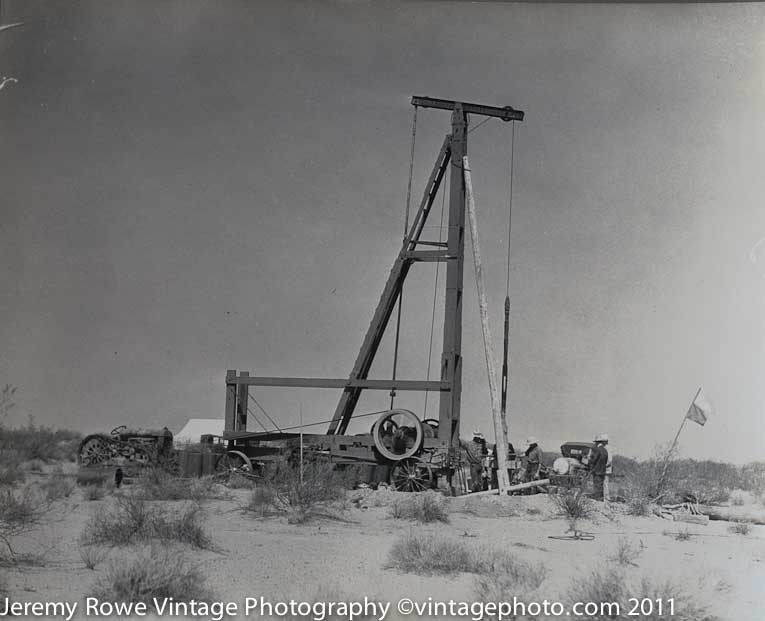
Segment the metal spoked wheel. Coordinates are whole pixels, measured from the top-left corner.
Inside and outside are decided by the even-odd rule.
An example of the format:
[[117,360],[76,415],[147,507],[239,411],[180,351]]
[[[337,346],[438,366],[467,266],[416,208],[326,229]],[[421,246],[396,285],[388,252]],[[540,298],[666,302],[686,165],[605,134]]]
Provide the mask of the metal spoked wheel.
[[227,477],[235,474],[250,475],[253,473],[253,467],[249,457],[240,451],[230,450],[223,454],[218,460],[216,464],[216,475]]
[[425,491],[433,488],[433,473],[430,464],[416,458],[411,458],[399,462],[394,465],[391,471],[391,483],[396,491],[409,492],[418,492]]
[[93,435],[85,438],[81,444],[78,453],[78,460],[81,465],[99,465],[111,460],[111,453],[109,440],[99,435]]
[[421,450],[424,436],[423,424],[411,411],[403,409],[394,409],[383,413],[375,423],[372,429],[372,437],[376,450],[386,459],[396,462],[413,457]]

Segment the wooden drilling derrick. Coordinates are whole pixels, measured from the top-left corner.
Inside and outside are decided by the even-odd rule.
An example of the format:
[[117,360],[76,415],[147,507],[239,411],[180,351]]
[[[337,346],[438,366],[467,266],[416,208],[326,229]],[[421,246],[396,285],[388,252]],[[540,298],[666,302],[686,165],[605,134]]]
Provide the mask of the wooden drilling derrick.
[[[459,457],[459,445],[462,363],[462,312],[465,232],[466,226],[466,191],[463,163],[468,151],[468,115],[499,118],[504,121],[523,121],[524,113],[511,107],[497,107],[416,96],[410,101],[415,108],[451,110],[451,132],[446,135],[430,174],[418,209],[391,270],[349,377],[345,379],[252,376],[246,371],[228,370],[226,374],[226,396],[224,436],[228,451],[222,460],[224,468],[253,469],[253,461],[266,461],[284,453],[279,445],[293,448],[301,441],[308,452],[327,455],[336,463],[386,464],[393,467],[393,479],[402,481],[405,488],[415,490],[429,487],[438,473],[450,476]],[[446,262],[446,285],[440,380],[369,379],[369,373],[410,268],[414,262]],[[300,434],[294,431],[253,432],[246,428],[250,386],[330,388],[343,390],[326,434]],[[422,421],[409,410],[392,409],[380,413],[369,434],[345,435],[363,390],[408,391],[433,391],[439,393],[439,420]],[[448,233],[446,241],[422,240],[423,231],[450,163],[453,167],[449,182]]]

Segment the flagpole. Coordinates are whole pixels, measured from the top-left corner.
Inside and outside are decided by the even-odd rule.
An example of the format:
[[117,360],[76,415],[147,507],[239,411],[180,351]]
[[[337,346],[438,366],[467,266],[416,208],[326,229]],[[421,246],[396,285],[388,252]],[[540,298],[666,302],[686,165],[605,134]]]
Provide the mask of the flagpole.
[[671,457],[677,444],[678,439],[690,412],[703,387],[699,387],[689,407],[684,415],[680,426],[675,436],[670,448],[665,457],[663,469],[658,485],[657,494],[661,491],[661,487],[663,484],[667,471],[670,457]]

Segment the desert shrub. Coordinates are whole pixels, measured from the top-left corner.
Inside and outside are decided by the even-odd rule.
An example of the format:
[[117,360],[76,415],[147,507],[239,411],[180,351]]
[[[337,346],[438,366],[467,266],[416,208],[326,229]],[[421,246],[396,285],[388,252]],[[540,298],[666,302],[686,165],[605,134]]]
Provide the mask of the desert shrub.
[[81,468],[76,476],[76,483],[80,486],[102,486],[111,480],[110,476],[102,470],[93,469],[93,470]]
[[0,487],[7,487],[22,483],[25,479],[25,474],[18,464],[10,463],[0,463]]
[[562,490],[557,494],[552,494],[549,496],[559,515],[573,520],[588,519],[594,515],[594,504],[591,498],[586,495],[582,487],[576,487],[570,489]]
[[106,558],[106,550],[97,546],[84,545],[80,545],[79,550],[80,557],[83,563],[86,568],[92,570]]
[[[524,561],[504,550],[468,545],[462,541],[434,533],[411,531],[395,542],[389,554],[388,567],[396,568],[406,572],[424,575],[441,574],[468,573],[490,576],[502,576],[507,583],[530,589],[535,588],[545,579],[546,571],[543,565],[534,565]],[[491,585],[487,581],[482,588],[489,589]]]
[[743,535],[745,536],[749,534],[751,530],[751,524],[746,521],[738,521],[728,527],[728,531],[734,534]]
[[745,505],[748,499],[747,493],[742,490],[733,490],[730,494],[730,501],[731,505],[736,506],[741,506]]
[[69,497],[76,487],[74,480],[68,477],[61,475],[55,475],[42,482],[39,486],[49,501],[54,501]]
[[395,542],[389,554],[388,566],[409,573],[429,575],[434,574],[450,574],[464,572],[472,572],[476,567],[476,552],[466,544],[460,541],[431,533],[418,533],[413,531],[406,534]]
[[628,499],[626,507],[628,515],[639,516],[647,516],[651,514],[650,499],[641,495],[637,495]]
[[643,548],[642,541],[639,546],[627,538],[625,537],[620,537],[613,552],[609,555],[608,559],[621,565],[628,565],[637,566],[635,562],[643,552],[644,546]]
[[273,514],[276,510],[276,493],[272,486],[264,485],[257,485],[253,490],[250,496],[246,509],[262,517]]
[[678,541],[688,541],[695,535],[687,528],[676,532],[668,531],[663,531],[663,535],[672,537]]
[[215,483],[212,477],[196,478],[181,478],[173,475],[162,468],[150,468],[142,474],[139,480],[139,489],[137,493],[140,497],[149,500],[162,500],[166,501],[191,500],[198,502],[218,497],[215,487]]
[[153,536],[161,540],[182,542],[201,549],[212,548],[212,541],[204,527],[204,515],[200,506],[191,504],[181,512],[173,515],[158,512],[152,517],[151,528]]
[[193,599],[197,601],[209,601],[211,595],[205,585],[206,579],[197,566],[191,565],[184,555],[165,547],[156,548],[140,551],[136,557],[128,562],[122,561],[111,563],[103,576],[95,585],[93,595],[101,600],[152,603],[153,597],[158,599],[171,598],[177,602],[185,602]]
[[28,472],[36,472],[38,473],[43,471],[45,465],[43,461],[39,459],[33,459],[25,462],[21,465],[22,469]]
[[233,473],[228,479],[226,484],[228,488],[235,489],[255,489],[255,483],[252,479],[237,473]]
[[309,461],[303,465],[301,478],[301,469],[286,462],[279,462],[266,469],[262,480],[255,489],[246,508],[262,515],[277,513],[286,514],[290,523],[303,523],[319,515],[330,515],[328,512],[333,504],[345,498],[348,482],[345,474],[335,468],[333,464],[321,461]]
[[527,592],[538,588],[547,577],[547,570],[544,564],[540,563],[536,564],[528,562],[503,550],[497,549],[480,549],[476,572],[481,574],[476,583],[478,595],[486,595],[481,597],[481,601],[501,601],[497,598],[490,598],[489,595],[504,596],[517,593],[519,589]]
[[191,504],[178,511],[169,512],[159,507],[150,505],[142,498],[126,496],[118,496],[110,510],[94,512],[81,535],[81,545],[92,545],[122,546],[156,539],[186,543],[199,548],[209,548],[213,543],[204,528],[202,511],[199,505]]
[[[631,579],[622,571],[605,568],[580,575],[572,580],[567,596],[571,603],[580,602],[595,604],[598,608],[597,613],[570,617],[579,621],[601,621],[609,619],[634,619],[634,603],[629,599],[650,600],[650,610],[642,610],[638,618],[647,620],[672,619],[676,621],[714,621],[715,617],[710,613],[707,605],[703,603],[703,593],[694,593],[672,581],[654,581],[646,577],[639,579]],[[661,600],[664,606],[660,612],[656,600]],[[674,602],[672,612],[667,603],[670,599]]]
[[16,559],[16,552],[13,546],[13,542],[16,537],[33,530],[42,523],[46,516],[50,503],[40,490],[29,486],[15,488],[11,487],[0,488],[0,545],[3,556],[8,556],[12,559]]
[[103,486],[95,485],[85,485],[82,490],[83,498],[88,501],[95,501],[103,499],[105,497],[106,491]]
[[79,433],[63,430],[55,430],[48,427],[35,425],[35,421],[31,420],[26,426],[15,428],[0,427],[0,453],[11,449],[17,452],[20,463],[35,460],[39,460],[46,463],[59,460],[64,461],[71,461],[75,460],[81,437]]
[[398,519],[402,519],[415,520],[423,523],[440,522],[448,523],[449,517],[444,502],[438,498],[433,494],[416,494],[402,501],[395,502],[391,508],[391,517]]

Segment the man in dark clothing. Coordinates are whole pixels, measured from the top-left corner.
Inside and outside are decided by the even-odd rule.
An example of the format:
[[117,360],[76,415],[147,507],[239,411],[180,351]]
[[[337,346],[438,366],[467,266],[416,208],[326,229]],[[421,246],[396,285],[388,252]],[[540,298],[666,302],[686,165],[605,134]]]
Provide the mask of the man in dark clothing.
[[608,454],[602,442],[598,441],[591,449],[588,459],[588,464],[593,481],[593,498],[596,500],[604,500],[604,486],[608,461]]

